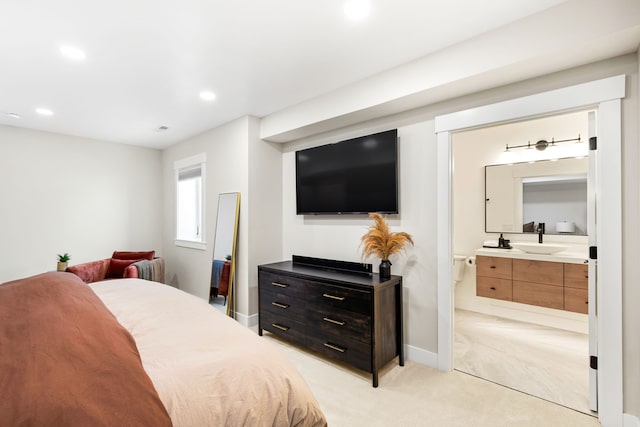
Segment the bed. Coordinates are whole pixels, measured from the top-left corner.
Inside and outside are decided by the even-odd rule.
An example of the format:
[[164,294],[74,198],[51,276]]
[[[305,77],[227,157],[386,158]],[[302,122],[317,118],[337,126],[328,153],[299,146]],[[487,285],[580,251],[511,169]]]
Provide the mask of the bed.
[[0,399],[0,425],[120,425],[229,426],[326,426],[326,420],[309,388],[293,365],[268,343],[200,299],[168,286],[139,279],[119,279],[86,284],[70,273],[48,273],[0,285],[0,387],[7,398]]

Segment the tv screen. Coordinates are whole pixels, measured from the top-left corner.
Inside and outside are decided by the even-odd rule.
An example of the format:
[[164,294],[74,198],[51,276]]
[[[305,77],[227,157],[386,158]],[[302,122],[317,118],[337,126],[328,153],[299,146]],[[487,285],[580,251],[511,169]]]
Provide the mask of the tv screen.
[[296,152],[296,195],[297,215],[337,214],[365,214],[370,212],[389,213],[398,213],[397,146],[397,129],[396,129]]

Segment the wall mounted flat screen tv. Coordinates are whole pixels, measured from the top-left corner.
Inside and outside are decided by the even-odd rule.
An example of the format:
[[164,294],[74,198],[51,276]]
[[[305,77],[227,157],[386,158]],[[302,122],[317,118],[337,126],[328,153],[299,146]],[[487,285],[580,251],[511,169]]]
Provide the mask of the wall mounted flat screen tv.
[[398,213],[398,179],[397,128],[388,131],[295,152],[296,170],[296,195],[297,215],[365,214],[370,212],[389,213]]

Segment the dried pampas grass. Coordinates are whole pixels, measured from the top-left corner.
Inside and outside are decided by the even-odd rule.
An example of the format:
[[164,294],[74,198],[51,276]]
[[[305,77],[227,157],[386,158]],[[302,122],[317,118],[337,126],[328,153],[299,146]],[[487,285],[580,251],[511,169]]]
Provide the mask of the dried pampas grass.
[[383,260],[388,260],[389,256],[402,251],[409,242],[413,246],[413,239],[407,232],[390,232],[389,227],[384,217],[377,213],[370,213],[369,217],[374,219],[374,224],[370,226],[368,232],[362,236],[361,241],[363,257],[374,255]]

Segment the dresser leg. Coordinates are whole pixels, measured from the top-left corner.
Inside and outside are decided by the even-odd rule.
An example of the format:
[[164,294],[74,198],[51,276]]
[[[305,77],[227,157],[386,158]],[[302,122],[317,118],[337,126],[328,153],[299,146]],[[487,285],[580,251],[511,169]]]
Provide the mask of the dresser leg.
[[263,336],[263,331],[260,327],[258,331],[259,336]]
[[376,388],[378,387],[378,374],[377,370],[374,370],[372,377],[373,377],[373,387]]

